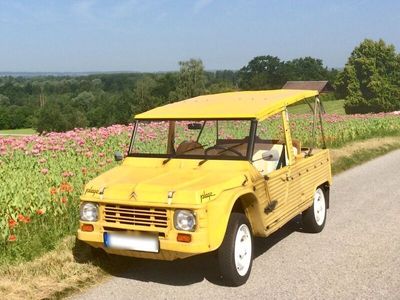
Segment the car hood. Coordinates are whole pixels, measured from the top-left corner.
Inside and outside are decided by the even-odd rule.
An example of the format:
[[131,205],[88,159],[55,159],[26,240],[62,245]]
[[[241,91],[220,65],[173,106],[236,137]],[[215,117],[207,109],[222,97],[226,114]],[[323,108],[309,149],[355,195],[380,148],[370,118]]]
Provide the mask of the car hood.
[[200,204],[216,198],[222,191],[240,186],[246,181],[245,169],[244,167],[246,162],[240,161],[227,162],[224,169],[224,164],[220,161],[207,161],[203,166],[198,166],[198,161],[188,160],[172,160],[163,166],[161,159],[137,159],[129,158],[120,166],[114,168],[106,172],[89,182],[86,186],[83,198],[92,198],[102,200],[106,202],[111,201],[131,201],[151,203],[176,204]]

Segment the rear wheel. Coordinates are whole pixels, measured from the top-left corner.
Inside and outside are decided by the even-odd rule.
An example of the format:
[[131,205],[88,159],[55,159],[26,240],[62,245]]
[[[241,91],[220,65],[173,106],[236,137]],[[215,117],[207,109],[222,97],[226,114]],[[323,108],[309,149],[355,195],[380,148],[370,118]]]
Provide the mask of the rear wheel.
[[252,265],[253,255],[253,240],[250,225],[245,215],[241,213],[232,213],[229,220],[227,230],[222,244],[218,250],[218,260],[221,273],[226,284],[230,286],[239,286],[245,283],[249,277]]
[[327,209],[327,205],[325,196],[325,192],[321,188],[317,188],[315,192],[312,206],[310,207],[302,213],[302,220],[304,227],[305,231],[313,233],[318,233],[322,231],[325,225],[326,219]]

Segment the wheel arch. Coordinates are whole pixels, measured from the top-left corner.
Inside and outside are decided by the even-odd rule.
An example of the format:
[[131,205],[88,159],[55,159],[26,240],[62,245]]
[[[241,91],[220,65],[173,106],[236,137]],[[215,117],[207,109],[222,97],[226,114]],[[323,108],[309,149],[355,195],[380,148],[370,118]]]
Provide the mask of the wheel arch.
[[317,187],[322,189],[324,193],[326,204],[326,208],[329,209],[330,201],[330,183],[331,182],[327,181]]
[[[210,219],[210,226],[217,229],[217,230],[210,231],[210,244],[212,249],[214,250],[220,247],[225,236],[230,217],[233,212],[239,213],[243,213],[249,221],[253,235],[260,235],[259,231],[263,232],[263,226],[261,217],[257,215],[258,213],[258,201],[256,195],[251,191],[242,191],[242,193],[231,194],[229,203],[224,207],[209,207],[208,212],[214,212]],[[219,210],[218,216],[214,215],[217,210]],[[212,205],[217,205],[218,202],[214,202]],[[221,213],[221,211],[225,211],[227,213]]]
[[242,210],[242,211],[246,216],[250,223],[252,232],[256,236],[264,234],[264,227],[262,221],[262,216],[259,215],[260,211],[259,210],[258,199],[254,193],[247,193],[240,196],[236,199],[235,203],[231,212],[238,212],[233,209],[237,209],[238,205]]

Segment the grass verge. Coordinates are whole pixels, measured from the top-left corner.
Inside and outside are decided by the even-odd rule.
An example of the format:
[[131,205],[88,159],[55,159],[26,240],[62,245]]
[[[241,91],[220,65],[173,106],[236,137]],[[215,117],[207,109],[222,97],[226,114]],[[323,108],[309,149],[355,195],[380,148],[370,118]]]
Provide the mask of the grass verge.
[[400,137],[385,137],[381,138],[375,138],[359,142],[355,142],[338,149],[334,149],[330,150],[331,154],[332,162],[332,173],[335,175],[339,173],[368,161],[392,151],[400,148]]
[[0,134],[15,135],[30,135],[37,134],[37,133],[34,129],[30,128],[25,128],[23,129],[16,129],[4,130],[0,130]]
[[[39,218],[38,221],[33,221],[25,233],[21,232],[35,241],[31,250],[25,244],[20,245],[21,249],[15,249],[15,253],[5,253],[2,262],[0,258],[0,295],[5,299],[59,299],[90,285],[100,282],[109,274],[104,270],[109,268],[99,262],[77,263],[74,258],[72,252],[75,240],[74,236],[67,236],[63,238],[61,232],[66,232],[60,228],[66,224],[74,223],[67,220],[63,222],[58,221],[50,222],[46,220],[48,227],[48,237],[38,233],[44,230],[35,230],[36,226],[42,226]],[[400,137],[383,137],[353,143],[341,148],[331,150],[332,164],[332,172],[336,174],[396,149],[400,149]],[[41,255],[40,257],[25,262],[18,256],[21,251],[27,251],[25,259]],[[125,262],[119,263],[117,259],[116,265],[113,269],[122,270]],[[12,258],[15,262],[11,264],[6,262],[5,257]],[[73,232],[75,228],[70,227],[67,232]],[[57,245],[53,242],[62,239]]]
[[90,263],[86,264],[80,264],[75,262],[71,251],[75,241],[75,237],[71,236],[62,240],[55,249],[32,261],[10,266],[4,265],[0,267],[0,293],[3,299],[55,299],[60,298],[70,292],[78,290],[86,284],[92,284],[98,282],[104,277],[105,273],[101,268]]

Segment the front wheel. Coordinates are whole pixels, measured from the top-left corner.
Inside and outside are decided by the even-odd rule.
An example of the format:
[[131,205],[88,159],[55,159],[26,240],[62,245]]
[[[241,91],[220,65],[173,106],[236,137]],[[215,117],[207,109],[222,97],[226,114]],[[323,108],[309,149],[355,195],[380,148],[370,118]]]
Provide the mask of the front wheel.
[[313,233],[318,233],[322,231],[325,225],[326,220],[327,208],[325,196],[324,192],[321,188],[317,188],[315,192],[312,206],[310,207],[302,213],[302,220],[305,231]]
[[218,260],[221,273],[226,284],[230,286],[239,286],[245,283],[249,277],[252,265],[253,255],[253,240],[250,225],[245,215],[240,213],[232,213],[229,220],[227,230],[222,244],[218,250]]

